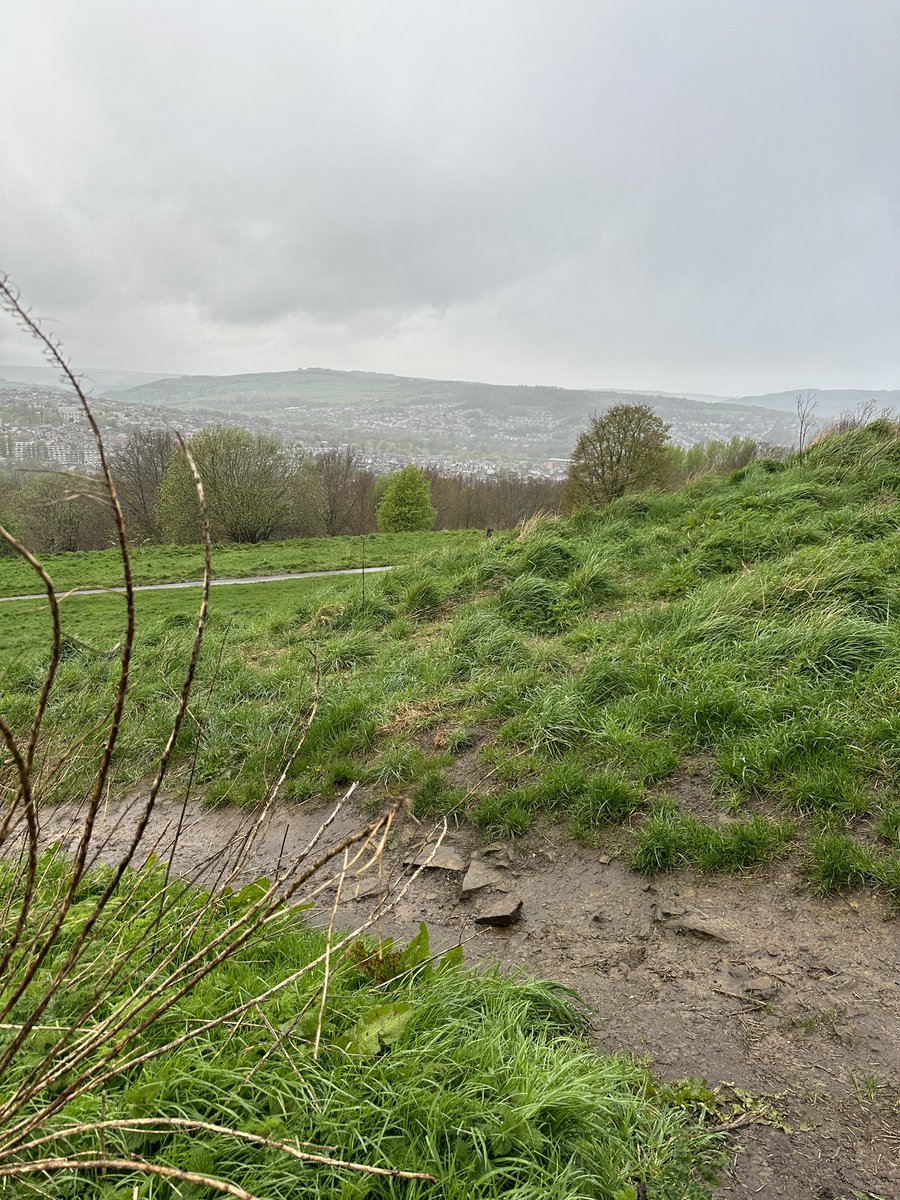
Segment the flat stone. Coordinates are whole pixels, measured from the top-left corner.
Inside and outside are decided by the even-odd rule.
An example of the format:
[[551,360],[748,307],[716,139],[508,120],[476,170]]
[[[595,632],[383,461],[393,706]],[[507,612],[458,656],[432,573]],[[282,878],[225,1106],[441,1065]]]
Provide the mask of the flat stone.
[[521,913],[523,904],[522,897],[510,894],[491,901],[485,905],[474,919],[476,924],[500,927],[509,926],[521,919]]
[[760,1000],[770,1000],[776,997],[778,989],[776,981],[769,976],[758,976],[743,983],[743,989],[748,995]]
[[382,881],[376,878],[371,880],[363,880],[359,882],[353,897],[355,901],[360,902],[380,896],[384,890]]
[[710,940],[726,943],[730,940],[729,935],[719,926],[700,913],[689,911],[664,922],[664,927],[667,931],[684,936],[691,936],[701,939]]
[[461,898],[466,899],[475,893],[486,888],[495,888],[502,886],[501,878],[496,871],[482,863],[473,860],[470,864],[461,884]]
[[443,845],[436,846],[432,844],[425,847],[418,853],[405,859],[405,865],[421,866],[454,872],[463,872],[466,868],[466,862],[459,853],[451,848]]
[[743,983],[749,980],[753,977],[753,972],[745,963],[732,963],[727,970],[731,978]]

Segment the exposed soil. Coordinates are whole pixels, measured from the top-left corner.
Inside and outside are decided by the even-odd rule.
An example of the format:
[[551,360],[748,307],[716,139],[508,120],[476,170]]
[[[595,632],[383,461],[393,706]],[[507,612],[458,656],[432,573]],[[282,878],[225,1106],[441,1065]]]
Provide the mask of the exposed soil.
[[[649,880],[630,873],[617,858],[576,845],[561,831],[549,830],[515,842],[486,846],[471,830],[451,830],[443,844],[456,852],[454,867],[477,860],[491,867],[497,884],[461,901],[459,869],[427,867],[385,921],[384,934],[410,936],[425,919],[438,949],[463,940],[468,959],[496,959],[572,986],[596,1012],[597,1042],[608,1050],[626,1049],[647,1057],[664,1077],[703,1076],[713,1085],[727,1082],[770,1100],[783,1118],[774,1124],[748,1124],[732,1134],[733,1167],[717,1196],[737,1200],[760,1195],[773,1200],[896,1200],[900,1190],[900,925],[881,901],[866,892],[820,901],[799,890],[796,872],[785,866],[738,878],[680,873]],[[245,876],[271,875],[280,859],[303,847],[324,813],[293,809],[277,811],[247,861]],[[178,875],[191,876],[199,862],[242,825],[244,813],[192,808],[173,862]],[[385,880],[402,872],[404,860],[428,841],[429,829],[409,821],[399,826],[385,860]],[[522,899],[521,918],[506,929],[476,925],[478,912],[505,894]],[[154,818],[144,844],[165,846],[178,820],[178,807],[166,804]],[[106,810],[99,828],[107,857],[121,844],[122,808]],[[68,841],[72,809],[43,814],[44,834]],[[372,875],[348,894],[347,907],[373,904],[379,881]],[[360,819],[347,811],[333,825],[336,837],[351,831]]]

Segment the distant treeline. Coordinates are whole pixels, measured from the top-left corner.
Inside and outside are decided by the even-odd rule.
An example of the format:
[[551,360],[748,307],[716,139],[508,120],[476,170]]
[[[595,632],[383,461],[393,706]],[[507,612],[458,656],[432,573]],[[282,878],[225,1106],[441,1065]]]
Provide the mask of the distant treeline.
[[[370,471],[357,451],[348,447],[311,454],[270,435],[219,425],[196,434],[190,443],[206,492],[214,541],[257,542],[279,538],[363,534],[376,530],[376,510],[387,478]],[[200,539],[198,502],[185,460],[172,434],[165,430],[149,429],[133,433],[110,454],[110,464],[131,537],[134,543],[192,543]],[[39,553],[105,548],[113,542],[112,516],[97,479],[89,475],[11,471],[0,475],[0,522]],[[559,510],[563,481],[512,473],[483,478],[425,470],[436,515],[435,528],[509,528],[536,513]],[[746,437],[685,448],[667,445],[664,487],[677,487],[698,474],[728,472],[773,449]]]
[[[281,538],[364,534],[376,531],[376,511],[387,477],[374,474],[357,451],[348,447],[311,454],[273,436],[220,425],[197,434],[189,444],[204,483],[214,541],[255,542]],[[150,429],[133,433],[110,453],[110,465],[133,543],[191,543],[200,540],[200,522],[196,496],[187,465],[173,435],[166,430]],[[90,550],[110,546],[114,537],[112,517],[96,476],[81,474],[10,470],[0,474],[0,522],[38,552]],[[437,528],[507,528],[537,512],[557,509],[561,482],[511,473],[484,479],[429,470],[424,472],[431,489]]]

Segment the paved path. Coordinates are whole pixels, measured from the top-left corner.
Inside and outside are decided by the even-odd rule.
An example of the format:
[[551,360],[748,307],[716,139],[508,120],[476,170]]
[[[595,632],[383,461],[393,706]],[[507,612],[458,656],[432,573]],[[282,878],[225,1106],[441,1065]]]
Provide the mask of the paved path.
[[[211,587],[222,586],[258,584],[305,579],[379,572],[391,570],[392,566],[373,566],[364,568],[349,568],[234,578],[228,577],[211,579]],[[202,580],[135,585],[134,592],[170,590],[202,587]],[[111,588],[72,589],[71,594],[82,596],[101,595],[124,593],[124,587],[109,587]],[[46,599],[46,592],[32,594],[0,597],[0,602],[41,600]]]

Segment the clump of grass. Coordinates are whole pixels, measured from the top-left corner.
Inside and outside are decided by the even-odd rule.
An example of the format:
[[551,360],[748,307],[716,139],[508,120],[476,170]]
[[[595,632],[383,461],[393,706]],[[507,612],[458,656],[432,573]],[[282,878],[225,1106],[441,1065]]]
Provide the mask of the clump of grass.
[[439,814],[451,815],[462,811],[467,793],[462,789],[451,787],[447,781],[444,770],[440,767],[430,767],[424,771],[413,793],[410,806],[412,814],[417,818],[431,817]]
[[[798,669],[811,671],[820,675],[828,673],[850,674],[867,668],[891,651],[895,644],[895,635],[886,626],[859,618],[827,613],[817,613],[791,623],[781,633],[780,643],[786,653],[793,645]],[[778,647],[773,647],[777,656]]]
[[594,656],[578,677],[578,688],[586,703],[593,707],[600,706],[608,702],[637,690],[647,675],[642,676],[631,667],[607,652]]
[[467,725],[451,730],[446,739],[447,748],[450,753],[455,755],[473,747],[478,741],[478,731]]
[[585,736],[588,730],[588,714],[582,694],[572,681],[568,680],[542,687],[525,700],[521,711],[506,723],[501,732],[504,740],[529,747],[533,751],[543,750],[552,755],[560,755]]
[[894,801],[884,805],[880,816],[875,827],[876,835],[886,841],[896,850],[900,850],[900,802]]
[[507,621],[520,628],[543,632],[551,632],[559,627],[561,618],[560,604],[562,599],[559,587],[544,577],[531,573],[524,573],[507,582],[497,594],[496,601],[498,610]]
[[776,822],[758,814],[746,820],[733,820],[722,826],[712,826],[680,811],[672,801],[662,798],[656,802],[650,814],[635,832],[635,844],[631,859],[632,868],[647,874],[669,871],[682,866],[695,866],[703,872],[741,871],[771,860],[781,854],[796,835],[796,825],[789,821]]
[[470,818],[475,825],[492,835],[517,836],[524,834],[530,829],[533,821],[533,811],[530,805],[528,795],[520,789],[511,789],[507,791],[489,794],[478,801],[470,811]]
[[840,890],[872,883],[875,877],[876,855],[872,850],[849,836],[831,831],[825,831],[814,835],[810,842],[809,853],[805,868],[807,876],[814,890],[823,895]]
[[812,835],[804,868],[807,878],[814,891],[822,895],[862,886],[868,886],[885,892],[895,905],[900,905],[900,853],[896,848],[886,854],[861,843],[850,835],[825,828]]
[[529,649],[521,634],[507,624],[494,612],[484,606],[462,611],[451,623],[447,636],[447,655],[452,673],[457,678],[464,678],[485,667],[498,668],[520,666],[530,658]]
[[566,595],[581,608],[607,607],[622,595],[622,589],[615,575],[604,561],[595,559],[584,564],[573,571],[566,582]]
[[577,557],[570,545],[559,537],[540,534],[526,541],[521,557],[523,563],[529,572],[546,579],[557,579],[569,575],[577,564]]
[[412,743],[401,740],[393,740],[382,747],[376,764],[371,773],[372,781],[381,786],[389,788],[423,774],[427,766],[426,758],[421,750]]
[[433,616],[439,608],[444,598],[439,582],[434,576],[429,574],[414,580],[405,587],[400,598],[400,606],[403,612],[408,613],[412,618],[420,619]]
[[[504,1196],[611,1195],[649,1178],[659,1194],[702,1199],[722,1158],[703,1113],[675,1088],[662,1086],[633,1058],[598,1055],[585,1039],[585,1023],[563,988],[490,969],[465,969],[458,950],[433,963],[425,929],[406,947],[361,937],[333,952],[325,994],[321,962],[328,936],[285,913],[220,965],[214,975],[140,1036],[132,1052],[147,1059],[136,1071],[112,1076],[101,1089],[84,1094],[38,1128],[43,1135],[78,1125],[61,1143],[73,1158],[131,1159],[136,1168],[52,1175],[54,1196],[94,1198],[152,1194],[153,1176],[141,1175],[141,1163],[218,1178],[270,1200],[314,1200],[327,1196],[438,1196],[443,1200],[497,1200]],[[188,888],[166,902],[158,944],[178,947],[183,929],[203,914],[203,936],[211,942],[259,898],[260,885],[214,899]],[[166,894],[162,870],[127,877],[117,907],[116,954],[140,952]],[[300,1162],[282,1153],[201,1126],[205,1122],[384,1170],[384,1176],[359,1174],[328,1162]],[[44,915],[65,882],[57,863],[44,862],[34,915]],[[30,1059],[4,1076],[1,1099],[7,1100],[48,1043],[40,1028],[29,1035]],[[105,868],[82,879],[72,916],[88,909],[110,879]],[[53,1011],[55,1025],[76,1018],[87,993],[75,988],[58,994]],[[215,1022],[244,997],[268,994],[251,1022]],[[127,976],[105,996],[97,1020],[134,1000]],[[72,936],[60,937],[45,967],[52,974],[71,948]],[[16,887],[14,864],[0,869],[0,898]],[[392,1179],[393,1171],[427,1172],[436,1182]],[[175,1112],[198,1126],[182,1128],[166,1120]],[[207,1192],[195,1183],[179,1181],[183,1194]],[[108,1123],[100,1141],[92,1124]]]
[[318,652],[318,661],[322,670],[342,671],[351,669],[361,663],[369,662],[378,656],[378,644],[369,632],[361,630],[355,630],[345,634],[332,637],[323,642]]
[[638,809],[642,802],[641,791],[616,772],[604,771],[592,776],[587,786],[570,806],[570,831],[577,840],[589,844],[594,841],[598,830],[605,825],[622,822]]

